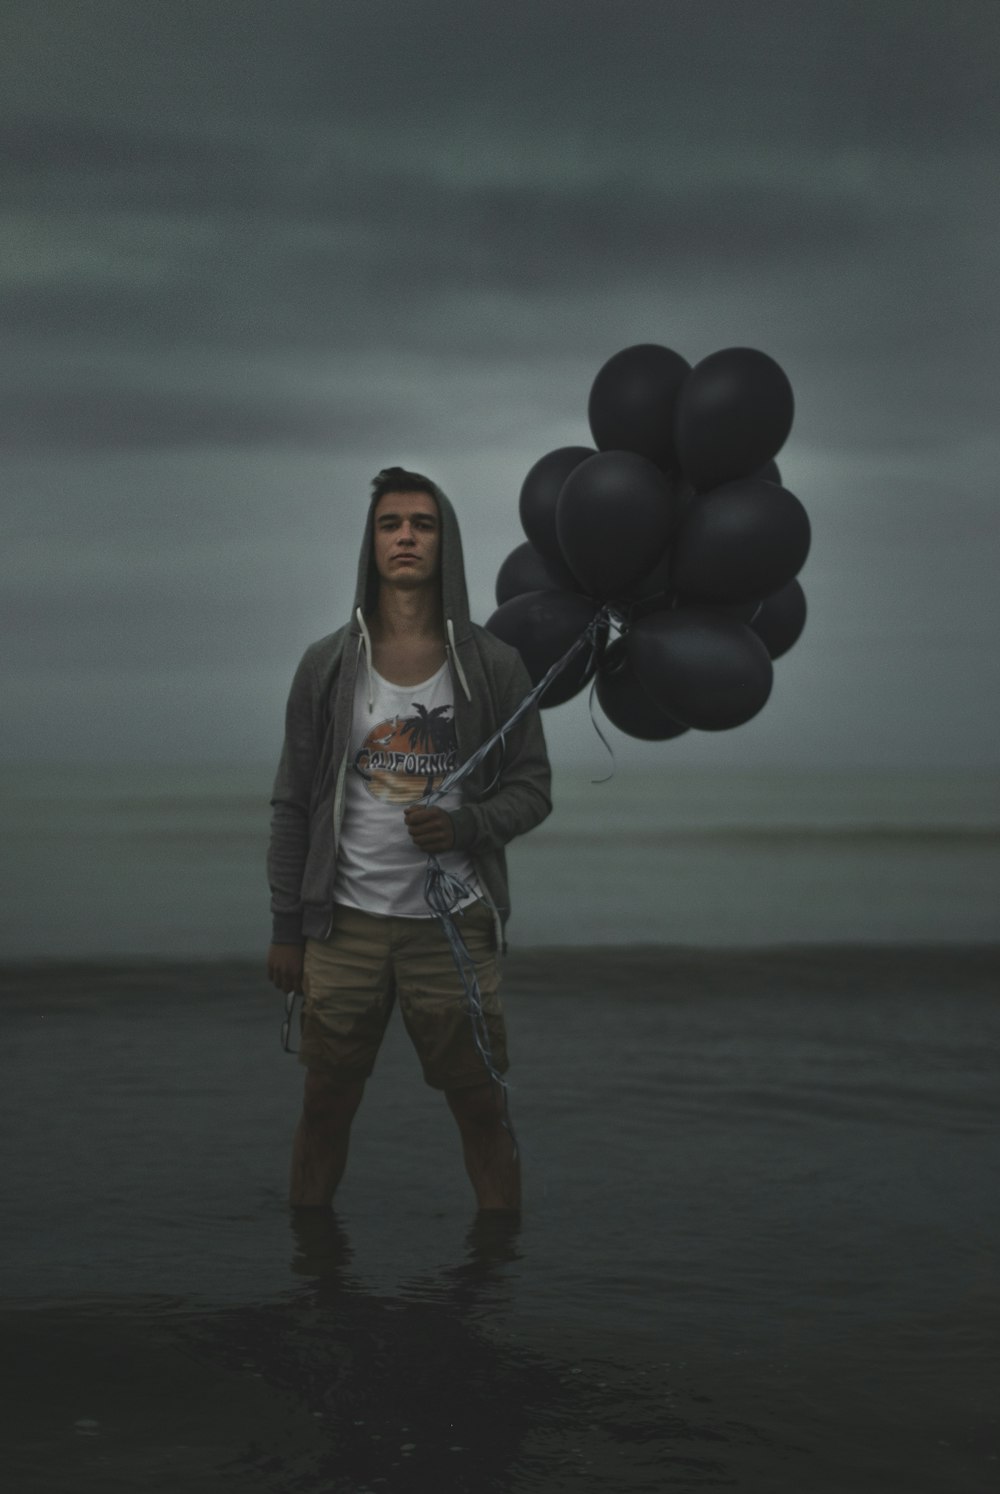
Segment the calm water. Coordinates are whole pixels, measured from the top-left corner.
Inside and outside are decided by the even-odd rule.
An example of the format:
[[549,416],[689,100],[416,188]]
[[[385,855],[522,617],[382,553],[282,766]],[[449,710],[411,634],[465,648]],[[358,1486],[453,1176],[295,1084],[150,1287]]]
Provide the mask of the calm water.
[[1000,951],[816,948],[780,952],[606,951],[523,954],[508,965],[514,1113],[526,1166],[526,1213],[521,1227],[476,1225],[446,1107],[421,1081],[400,1022],[394,1023],[359,1117],[336,1215],[295,1224],[283,1203],[288,1147],[301,1072],[277,1047],[278,1002],[252,965],[6,967],[0,987],[6,1200],[0,1329],[6,1349],[4,1487],[39,1494],[117,1490],[495,1491],[716,1489],[821,1494],[987,1494],[998,1479]]
[[[557,772],[554,813],[544,826],[510,848],[514,912],[510,933],[514,947],[572,943],[615,944],[771,945],[792,942],[989,942],[1000,933],[1000,780],[995,776],[733,774],[671,771],[658,774],[621,774],[597,786],[584,776]],[[271,768],[247,769],[5,770],[0,776],[0,869],[6,891],[0,907],[0,957],[128,955],[188,958],[258,954],[267,940],[268,918],[264,869]]]

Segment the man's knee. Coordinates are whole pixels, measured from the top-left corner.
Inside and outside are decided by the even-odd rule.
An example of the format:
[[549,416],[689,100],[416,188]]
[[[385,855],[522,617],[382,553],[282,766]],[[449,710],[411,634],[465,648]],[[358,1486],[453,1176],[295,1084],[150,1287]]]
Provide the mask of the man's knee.
[[347,1080],[332,1077],[314,1069],[308,1069],[305,1080],[303,1102],[303,1113],[308,1124],[317,1126],[338,1127],[349,1124],[360,1105],[366,1082],[364,1078]]
[[460,1127],[474,1129],[488,1129],[500,1121],[504,1113],[503,1096],[499,1085],[491,1081],[483,1084],[445,1091],[447,1102]]

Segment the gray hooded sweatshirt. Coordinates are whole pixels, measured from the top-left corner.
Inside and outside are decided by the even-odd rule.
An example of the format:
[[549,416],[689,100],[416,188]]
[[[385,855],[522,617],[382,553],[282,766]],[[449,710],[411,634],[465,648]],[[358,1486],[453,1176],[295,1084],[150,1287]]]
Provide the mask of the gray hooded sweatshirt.
[[[332,922],[334,881],[348,767],[357,671],[372,669],[366,618],[377,606],[379,578],[373,561],[373,504],[369,509],[360,556],[355,600],[350,623],[308,647],[296,671],[287,703],[284,744],[272,794],[272,822],[268,861],[274,943],[297,943],[328,936]],[[503,928],[510,910],[504,845],[541,822],[550,811],[550,771],[538,709],[528,712],[511,732],[462,783],[463,806],[451,812],[456,848],[468,852],[480,883],[496,910]],[[459,759],[462,763],[508,719],[532,686],[519,653],[470,620],[460,534],[454,510],[444,494],[435,488],[441,523],[440,569],[447,655],[454,687],[454,715]]]

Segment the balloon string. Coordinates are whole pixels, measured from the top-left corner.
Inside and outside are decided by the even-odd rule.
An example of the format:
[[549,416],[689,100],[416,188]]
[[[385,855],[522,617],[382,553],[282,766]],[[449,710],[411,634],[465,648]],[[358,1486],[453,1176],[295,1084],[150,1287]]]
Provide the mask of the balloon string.
[[487,1020],[474,959],[457,927],[454,915],[459,903],[476,895],[461,878],[446,870],[434,854],[428,854],[425,884],[425,899],[442,926],[463,987],[466,1009],[470,1017],[475,1046],[491,1080],[499,1086],[503,1104],[501,1124],[511,1137],[513,1161],[518,1159],[519,1149],[509,1111],[508,1085],[496,1067],[491,1047]]
[[[588,671],[596,653],[601,632],[608,624],[612,615],[609,607],[604,605],[597,613],[581,634],[559,660],[554,663],[543,677],[522,700],[507,721],[463,763],[446,776],[437,787],[424,796],[420,802],[430,807],[466,778],[498,744],[505,748],[507,735],[531,708],[552,682],[568,665],[581,650],[589,644],[592,652],[592,658],[588,665]],[[490,786],[491,788],[499,776],[499,769]]]
[[616,763],[613,749],[599,726],[594,709],[594,701],[596,689],[596,679],[591,686],[588,698],[588,704],[592,726],[607,751],[611,764],[610,771],[603,777],[590,780],[593,785],[600,785],[608,782],[613,778],[616,770]]
[[[493,1056],[482,995],[474,960],[455,922],[455,912],[461,913],[461,905],[480,897],[481,890],[472,888],[458,876],[444,868],[434,854],[428,854],[424,893],[427,904],[442,927],[461,981],[476,1048],[491,1080],[499,1086],[503,1102],[502,1125],[511,1137],[514,1161],[519,1157],[518,1144],[509,1113],[508,1085],[497,1069]],[[601,635],[613,619],[609,608],[605,605],[596,614],[581,635],[522,700],[509,719],[463,763],[446,776],[438,787],[422,797],[421,803],[430,807],[471,773],[498,743],[501,747],[501,767],[508,733],[536,702],[552,682],[589,643],[591,650],[588,672],[597,654]],[[483,899],[495,914],[497,910],[487,897]],[[489,787],[501,776],[499,766]]]

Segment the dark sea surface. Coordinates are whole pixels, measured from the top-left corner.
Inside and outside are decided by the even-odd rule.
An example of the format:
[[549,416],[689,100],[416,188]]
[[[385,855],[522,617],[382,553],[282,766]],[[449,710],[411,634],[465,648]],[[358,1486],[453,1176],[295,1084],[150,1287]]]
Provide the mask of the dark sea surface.
[[809,943],[787,948],[605,947],[514,951],[506,967],[513,1114],[525,1162],[524,1220],[477,1219],[447,1107],[422,1082],[400,1021],[394,1021],[359,1115],[336,1214],[290,1215],[284,1188],[302,1071],[279,1047],[280,999],[261,978],[260,962],[8,961],[0,985],[5,1203],[0,1325],[4,1353],[2,1486],[14,1494],[180,1494],[184,1491],[428,1491],[738,1490],[753,1494],[989,1494],[1000,1485],[1000,1130],[1000,946]]

